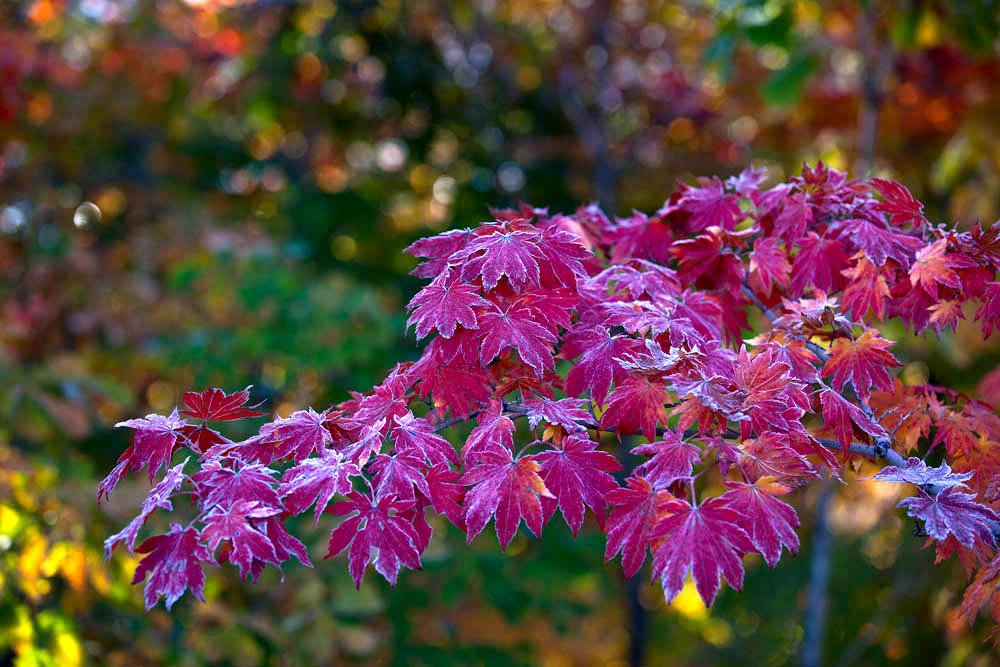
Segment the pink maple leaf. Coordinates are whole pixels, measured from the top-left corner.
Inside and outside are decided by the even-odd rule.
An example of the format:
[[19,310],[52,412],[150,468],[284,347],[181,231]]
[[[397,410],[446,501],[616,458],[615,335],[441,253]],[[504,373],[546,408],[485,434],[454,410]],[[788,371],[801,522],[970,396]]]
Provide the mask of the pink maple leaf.
[[542,497],[542,505],[546,523],[550,519],[558,506],[575,537],[583,521],[586,506],[593,511],[599,523],[603,524],[605,509],[604,496],[619,485],[609,473],[624,469],[614,456],[594,448],[598,444],[584,437],[570,436],[563,439],[555,448],[541,452],[534,457],[541,467],[541,477],[546,487],[556,498]]
[[543,398],[524,401],[523,406],[528,409],[528,423],[533,430],[543,421],[555,426],[560,426],[567,432],[586,430],[582,423],[587,423],[593,421],[593,416],[582,408],[586,401],[571,398],[556,400]]
[[433,425],[424,418],[415,417],[411,411],[403,415],[395,417],[392,435],[396,451],[402,453],[413,453],[419,458],[426,458],[429,463],[433,465],[444,462],[457,463],[458,457],[452,445],[435,431]]
[[294,412],[287,418],[278,418],[273,422],[263,425],[260,430],[259,440],[262,445],[273,443],[270,459],[260,461],[265,464],[282,460],[290,456],[299,462],[333,442],[333,438],[326,426],[329,411],[318,413],[311,408]]
[[239,567],[242,578],[250,571],[254,559],[278,565],[279,561],[274,546],[269,538],[249,524],[249,519],[269,517],[279,513],[279,509],[260,505],[259,501],[240,501],[227,508],[217,506],[204,519],[205,525],[202,531],[202,539],[206,542],[210,554],[214,554],[220,542],[229,540],[231,548],[228,552],[228,559]]
[[626,481],[626,487],[612,490],[605,495],[604,500],[612,509],[605,525],[606,538],[605,562],[609,561],[618,554],[622,553],[622,565],[626,577],[631,577],[637,572],[645,560],[652,528],[677,501],[671,494],[664,490],[657,490],[648,481],[641,477],[631,476]]
[[764,558],[769,567],[774,568],[780,558],[783,546],[794,555],[798,553],[799,541],[796,531],[800,524],[794,508],[775,497],[773,489],[780,493],[787,491],[786,487],[765,483],[765,479],[761,479],[757,483],[751,484],[740,482],[725,482],[730,489],[719,498],[728,503],[728,508],[738,513],[737,525],[744,529],[756,549]]
[[465,248],[453,255],[452,261],[462,262],[462,280],[468,282],[480,276],[485,289],[493,291],[501,277],[506,277],[514,289],[520,289],[529,284],[536,286],[540,285],[539,265],[538,260],[543,256],[538,244],[539,234],[537,230],[528,231],[524,230],[508,231],[503,226],[483,227],[490,232],[472,238]]
[[270,478],[278,472],[261,464],[252,464],[231,460],[225,463],[219,460],[210,460],[205,463],[200,471],[194,474],[192,478],[206,507],[217,505],[228,507],[240,501],[259,501],[265,506],[281,508],[282,504],[274,486],[274,481]]
[[407,327],[414,325],[418,341],[435,329],[445,338],[451,338],[458,325],[470,330],[478,329],[478,325],[475,308],[490,306],[490,303],[478,295],[476,286],[461,283],[453,272],[449,270],[439,275],[428,285],[415,295],[406,308],[413,311],[407,322]]
[[535,314],[533,310],[521,302],[514,302],[504,307],[496,306],[492,309],[484,312],[480,317],[480,328],[482,339],[480,351],[480,362],[485,365],[496,358],[501,351],[511,348],[516,350],[524,362],[533,368],[539,377],[544,371],[554,368],[551,346],[556,340],[556,336],[547,328],[534,320]]
[[420,538],[413,526],[403,515],[413,504],[401,502],[392,496],[378,499],[352,491],[345,500],[335,503],[328,511],[334,515],[348,517],[331,532],[327,559],[349,548],[348,554],[349,570],[358,590],[368,564],[373,562],[376,570],[394,587],[401,565],[414,570],[421,569],[419,544]]
[[905,463],[903,467],[891,466],[886,466],[872,477],[862,479],[902,483],[910,483],[918,485],[931,485],[942,488],[948,488],[958,486],[968,488],[965,482],[972,478],[974,473],[961,473],[953,472],[950,466],[946,462],[937,467],[927,466],[926,462],[916,457],[910,457]]
[[781,248],[777,239],[771,238],[759,238],[754,244],[754,249],[750,254],[749,277],[751,285],[758,284],[761,288],[761,292],[765,298],[770,296],[774,284],[779,284],[789,288],[791,265],[787,259],[785,251]]
[[376,498],[395,497],[400,501],[411,502],[416,500],[414,486],[426,496],[431,495],[423,471],[425,466],[424,459],[414,452],[398,452],[391,456],[380,454],[372,462],[368,469],[374,474],[374,487]]
[[512,420],[503,414],[498,404],[493,409],[485,411],[477,417],[477,426],[472,430],[461,451],[461,459],[466,467],[475,462],[479,461],[481,457],[487,454],[494,454],[502,457],[513,449],[513,434],[516,428]]
[[575,329],[566,336],[559,356],[565,360],[580,356],[570,369],[566,379],[566,394],[575,397],[587,392],[596,405],[603,405],[613,382],[618,385],[629,375],[619,359],[641,351],[641,343],[631,338],[619,335],[610,336],[606,327],[593,326]]
[[657,488],[665,488],[677,480],[691,476],[693,465],[701,460],[702,452],[698,446],[682,440],[682,435],[671,429],[663,433],[662,440],[635,447],[630,451],[634,454],[652,457],[634,469],[635,473],[642,476]]
[[352,489],[351,476],[361,476],[361,470],[352,462],[344,457],[341,452],[325,448],[320,457],[305,459],[298,465],[286,471],[282,477],[279,493],[288,511],[292,514],[299,514],[315,504],[314,525],[318,525],[319,518],[335,494],[347,495]]
[[[127,427],[135,429],[132,440],[133,446],[125,452],[130,453],[127,470],[138,471],[148,464],[149,478],[151,483],[161,467],[168,462],[178,445],[178,437],[186,423],[178,414],[176,409],[167,417],[156,414],[149,414],[145,418],[129,420],[117,423],[115,427]],[[113,482],[105,491],[106,496],[114,486]],[[127,468],[123,468],[117,477],[122,477]]]
[[111,536],[104,541],[105,553],[105,560],[109,559],[116,545],[120,542],[124,541],[130,553],[134,553],[134,544],[139,530],[151,514],[158,508],[172,510],[172,504],[169,499],[173,492],[183,484],[184,476],[182,471],[189,459],[188,457],[181,464],[169,469],[164,477],[150,492],[147,498],[143,500],[140,513],[121,531]]
[[654,440],[656,433],[656,422],[666,424],[667,418],[665,405],[670,397],[663,384],[646,378],[632,376],[617,386],[611,396],[607,408],[601,417],[600,428],[609,430],[613,428],[620,434],[631,434],[640,430],[648,440]]
[[468,542],[480,533],[491,518],[495,516],[495,528],[501,547],[505,550],[513,538],[522,518],[534,535],[539,536],[543,525],[543,514],[539,497],[554,498],[538,474],[541,466],[530,456],[524,456],[515,460],[508,450],[504,454],[491,452],[480,456],[480,463],[464,474],[461,479],[461,484],[472,487],[465,495],[464,510]]
[[720,498],[710,498],[697,507],[676,499],[668,508],[672,513],[657,523],[650,536],[654,540],[664,538],[653,554],[653,577],[660,577],[667,603],[672,602],[682,589],[687,573],[691,573],[697,590],[706,605],[711,605],[720,587],[720,572],[728,584],[736,590],[742,590],[744,572],[741,556],[754,550],[754,545],[745,531],[740,527],[741,515]]

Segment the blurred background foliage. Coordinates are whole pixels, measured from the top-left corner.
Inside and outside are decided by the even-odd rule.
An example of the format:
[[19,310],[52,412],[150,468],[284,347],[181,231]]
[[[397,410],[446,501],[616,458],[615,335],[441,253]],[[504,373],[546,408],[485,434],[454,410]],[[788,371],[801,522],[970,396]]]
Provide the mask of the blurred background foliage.
[[[375,384],[396,361],[416,357],[417,347],[403,332],[404,305],[417,286],[402,248],[420,236],[485,220],[489,209],[522,200],[564,211],[593,200],[615,213],[658,208],[677,179],[732,174],[752,161],[778,180],[819,159],[859,176],[889,176],[909,185],[937,222],[997,220],[1000,201],[1000,56],[997,8],[987,0],[889,2],[554,0],[4,0],[0,9],[0,661],[17,665],[140,664],[628,664],[641,651],[649,664],[795,663],[801,649],[814,490],[795,494],[804,519],[803,554],[773,572],[752,561],[744,594],[724,593],[710,612],[687,590],[669,610],[653,587],[640,586],[632,604],[617,565],[602,565],[603,539],[592,527],[575,540],[557,519],[540,542],[520,535],[504,556],[488,535],[470,545],[440,522],[420,573],[406,573],[394,591],[373,576],[355,593],[342,562],[269,573],[253,587],[227,569],[211,573],[204,606],[186,597],[172,612],[143,612],[138,590],[128,586],[137,561],[121,555],[103,563],[101,540],[131,518],[147,488],[141,478],[121,487],[100,510],[93,501],[96,484],[128,443],[111,425],[122,419],[171,408],[187,388],[255,386],[253,396],[281,415],[310,404],[319,407]],[[824,659],[830,664],[992,664],[985,631],[957,624],[953,610],[965,582],[959,567],[935,568],[896,510],[892,486],[860,483],[838,490],[829,516],[834,542]],[[913,340],[894,328],[906,382],[931,381],[969,391],[1000,354],[964,322],[957,334]],[[315,559],[325,553],[326,532],[299,527]]]

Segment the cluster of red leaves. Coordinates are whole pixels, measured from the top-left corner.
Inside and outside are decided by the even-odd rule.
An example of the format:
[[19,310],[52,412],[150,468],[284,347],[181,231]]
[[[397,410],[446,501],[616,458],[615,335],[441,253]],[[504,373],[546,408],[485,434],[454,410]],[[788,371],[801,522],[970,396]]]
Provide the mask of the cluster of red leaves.
[[[737,177],[679,186],[658,212],[611,222],[593,205],[564,216],[528,207],[493,212],[496,219],[471,230],[451,231],[414,243],[407,251],[425,260],[413,273],[431,281],[408,304],[417,338],[433,336],[418,362],[397,366],[379,387],[320,413],[308,409],[266,424],[251,439],[233,443],[206,423],[260,415],[244,407],[249,392],[186,394],[184,415],[154,415],[120,424],[135,429],[133,443],[98,491],[106,496],[125,473],[148,467],[151,480],[182,446],[199,456],[200,469],[188,478],[178,464],[153,489],[138,518],[107,542],[108,553],[122,540],[132,550],[139,529],[156,508],[170,509],[173,493],[191,493],[197,513],[188,525],[145,541],[136,580],[146,580],[147,605],[164,595],[168,606],[187,588],[201,595],[204,563],[232,562],[256,579],[266,563],[278,565],[293,556],[309,565],[304,547],[284,529],[283,519],[312,509],[316,523],[325,512],[344,518],[331,532],[328,557],[346,551],[351,574],[359,587],[368,564],[393,583],[401,566],[416,568],[432,534],[424,515],[429,507],[474,538],[491,520],[505,549],[523,522],[537,536],[558,509],[575,535],[589,508],[607,537],[607,560],[620,553],[626,575],[636,573],[649,554],[668,601],[676,597],[689,573],[706,604],[713,601],[723,580],[740,589],[744,554],[759,553],[772,568],[785,550],[798,552],[797,515],[779,496],[865,456],[893,463],[875,479],[916,484],[920,494],[901,503],[939,545],[939,558],[957,552],[979,574],[965,601],[970,620],[987,601],[996,610],[998,491],[1000,420],[988,405],[938,386],[905,386],[891,374],[899,364],[873,322],[897,316],[915,331],[955,327],[966,303],[978,300],[984,335],[1000,324],[1000,225],[967,233],[931,225],[905,187],[889,181],[858,182],[820,164],[785,183],[763,189],[764,173],[749,168]],[[631,454],[643,458],[621,485],[612,475],[623,467],[601,440],[601,432],[643,436]],[[771,321],[765,333],[744,341],[754,309]],[[934,468],[906,455],[920,450],[951,462]],[[440,434],[450,428],[466,435],[459,450]]]

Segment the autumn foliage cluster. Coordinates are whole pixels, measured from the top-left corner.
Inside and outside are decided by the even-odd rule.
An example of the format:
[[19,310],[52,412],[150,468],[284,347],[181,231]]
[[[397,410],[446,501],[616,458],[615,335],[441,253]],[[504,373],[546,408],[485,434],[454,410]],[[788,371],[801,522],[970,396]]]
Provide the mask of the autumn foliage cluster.
[[[658,212],[611,221],[593,204],[567,216],[532,207],[493,211],[494,221],[416,241],[406,252],[424,259],[414,273],[430,281],[407,306],[417,338],[431,337],[418,361],[398,365],[377,388],[320,412],[308,409],[265,423],[254,437],[235,443],[220,432],[222,422],[264,416],[247,405],[250,390],[229,394],[217,389],[185,394],[183,410],[119,423],[134,430],[133,441],[98,490],[105,497],[127,473],[146,469],[153,487],[137,518],[105,542],[108,555],[120,544],[143,555],[134,583],[144,581],[147,609],[164,596],[168,608],[187,590],[201,597],[206,567],[231,562],[246,577],[294,559],[311,566],[305,546],[285,529],[285,518],[310,511],[316,523],[333,523],[327,558],[346,552],[350,573],[359,587],[368,564],[394,584],[401,566],[417,569],[432,532],[425,515],[430,509],[475,538],[491,522],[504,549],[523,522],[538,537],[557,511],[576,535],[588,509],[606,537],[606,560],[620,556],[626,576],[636,574],[648,556],[668,602],[677,596],[689,574],[707,605],[716,597],[723,579],[736,590],[743,584],[743,555],[757,553],[773,568],[785,551],[797,553],[799,517],[780,496],[822,477],[841,475],[864,458],[887,463],[875,480],[912,484],[915,495],[900,502],[943,559],[958,556],[972,579],[961,610],[971,622],[985,604],[1000,621],[998,536],[1000,420],[991,406],[944,387],[904,384],[892,373],[900,364],[875,324],[896,317],[915,332],[952,330],[967,312],[981,322],[984,337],[1000,324],[1000,225],[964,232],[929,222],[906,188],[887,180],[856,181],[821,164],[770,188],[760,170],[678,186]],[[137,545],[139,531],[156,510],[177,511],[184,519]],[[759,335],[745,339],[754,317]]]

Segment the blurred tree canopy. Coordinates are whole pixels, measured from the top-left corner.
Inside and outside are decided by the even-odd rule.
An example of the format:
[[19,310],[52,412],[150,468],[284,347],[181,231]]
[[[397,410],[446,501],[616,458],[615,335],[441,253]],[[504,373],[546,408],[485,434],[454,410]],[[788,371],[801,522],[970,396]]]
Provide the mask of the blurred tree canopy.
[[[601,563],[601,540],[586,531],[577,541],[555,524],[545,544],[519,536],[505,556],[485,538],[466,548],[440,524],[423,572],[406,575],[395,590],[373,585],[356,594],[343,567],[299,568],[251,591],[231,574],[209,585],[208,604],[146,615],[130,581],[136,562],[123,556],[104,564],[98,537],[118,529],[142,492],[138,484],[98,511],[91,490],[127,443],[111,424],[153,410],[169,410],[187,388],[255,386],[252,396],[277,413],[326,403],[375,384],[394,362],[416,355],[401,306],[416,288],[403,247],[433,230],[471,225],[518,199],[560,210],[597,200],[609,211],[656,210],[676,179],[732,174],[752,161],[778,179],[808,161],[897,178],[928,204],[931,219],[993,222],[1000,211],[1000,58],[996,7],[986,0],[893,2],[580,0],[10,0],[0,4],[0,626],[0,655],[17,665],[342,663],[611,664],[626,662],[630,620],[625,581]],[[958,626],[951,611],[961,586],[930,597],[921,573],[929,563],[894,510],[895,499],[858,486],[838,495],[830,518],[836,535],[826,655],[831,662],[988,663],[982,632]],[[709,613],[690,591],[669,609],[641,588],[638,603],[649,610],[644,646],[651,665],[750,660],[775,664],[796,661],[808,564],[803,557],[773,574],[752,562],[743,596],[724,595]],[[973,389],[981,369],[1000,363],[1000,353],[962,328],[946,340],[910,339],[903,378]]]

